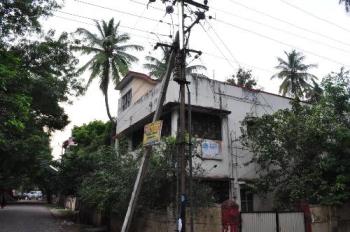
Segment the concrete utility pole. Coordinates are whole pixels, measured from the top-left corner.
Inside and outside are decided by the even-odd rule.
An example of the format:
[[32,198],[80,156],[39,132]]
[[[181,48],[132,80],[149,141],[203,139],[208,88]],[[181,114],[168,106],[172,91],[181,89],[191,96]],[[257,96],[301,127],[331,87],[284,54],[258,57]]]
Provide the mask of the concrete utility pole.
[[[156,111],[153,118],[153,122],[158,120],[160,118],[170,77],[175,64],[174,79],[180,86],[180,102],[179,125],[177,137],[178,147],[178,164],[180,168],[180,196],[178,227],[178,232],[186,232],[186,226],[186,171],[187,161],[185,152],[186,148],[185,134],[186,130],[185,125],[185,89],[187,84],[185,72],[186,66],[186,52],[194,52],[200,55],[201,52],[189,49],[186,49],[185,40],[185,33],[189,32],[193,26],[201,20],[205,18],[204,12],[196,11],[197,18],[185,31],[184,18],[185,20],[184,7],[184,3],[206,10],[210,8],[207,6],[208,0],[204,0],[204,5],[193,1],[193,0],[174,0],[173,5],[177,1],[179,6],[179,31],[172,46],[170,45],[157,43],[156,47],[161,46],[171,47],[172,49],[166,73],[163,79]],[[145,150],[134,186],[126,215],[123,224],[121,232],[126,232],[130,229],[130,225],[135,209],[136,204],[141,188],[143,180],[146,174],[149,161],[152,151],[152,147],[148,146]],[[191,232],[193,231],[193,220],[191,216]],[[149,3],[155,2],[157,0],[149,0]],[[164,2],[171,1],[169,0],[162,1]]]
[[186,232],[186,206],[187,202],[186,187],[186,158],[185,149],[186,151],[185,130],[185,86],[187,82],[186,79],[185,69],[186,63],[185,40],[184,27],[184,0],[180,0],[179,5],[179,50],[177,56],[176,65],[178,70],[176,78],[173,80],[177,81],[180,86],[180,99],[179,122],[179,126],[177,142],[179,143],[178,152],[178,162],[180,169],[180,193],[179,216],[179,222],[178,230],[182,232]]
[[[186,79],[186,52],[195,52],[199,54],[202,53],[194,50],[186,49],[187,42],[185,40],[185,33],[189,32],[193,26],[199,22],[200,20],[205,18],[204,13],[200,11],[196,12],[197,17],[195,21],[185,30],[184,19],[185,19],[184,8],[184,3],[190,4],[203,9],[208,10],[208,6],[200,4],[191,0],[178,0],[179,6],[179,48],[178,53],[176,57],[175,66],[174,80],[179,84],[180,88],[179,126],[178,131],[177,137],[178,149],[178,164],[180,168],[180,197],[178,207],[179,216],[178,221],[178,232],[186,232],[186,208],[187,202],[186,179],[186,168],[187,164],[186,151],[186,146],[185,135],[186,131],[185,124],[185,99],[186,87],[189,83]],[[193,223],[192,203],[192,199],[190,199],[191,213],[190,221],[191,227],[190,226],[191,232],[194,230]],[[191,141],[189,141],[189,149],[191,149]],[[190,131],[191,125],[189,125],[189,133]],[[192,197],[192,192],[190,192],[190,196]],[[191,188],[193,183],[190,183]],[[190,171],[192,172],[192,165]],[[192,177],[192,173],[190,173],[191,178]],[[189,159],[193,159],[190,156]],[[192,191],[192,188],[189,190]]]

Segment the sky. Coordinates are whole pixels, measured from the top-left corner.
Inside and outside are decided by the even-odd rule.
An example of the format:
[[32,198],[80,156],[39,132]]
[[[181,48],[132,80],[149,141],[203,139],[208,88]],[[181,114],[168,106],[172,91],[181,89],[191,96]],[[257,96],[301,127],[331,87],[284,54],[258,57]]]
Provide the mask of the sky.
[[[319,65],[311,71],[320,80],[332,71],[338,71],[343,65],[350,70],[350,13],[346,13],[344,7],[338,4],[339,0],[208,0],[210,9],[206,14],[207,18],[193,27],[190,38],[189,47],[204,52],[199,58],[187,57],[188,64],[200,64],[207,67],[206,75],[217,80],[224,81],[237,71],[239,67],[250,69],[257,80],[259,88],[269,92],[278,93],[278,88],[281,81],[276,79],[271,80],[271,76],[278,71],[274,67],[278,64],[277,57],[285,58],[284,51],[290,52],[293,48],[302,53],[306,56],[305,63]],[[44,30],[55,29],[58,33],[65,32],[74,33],[78,27],[83,27],[97,34],[93,19],[107,21],[112,18],[121,22],[121,31],[129,34],[131,38],[130,43],[144,46],[144,52],[130,52],[139,58],[139,62],[133,64],[130,70],[147,73],[143,66],[145,62],[144,57],[150,55],[161,58],[160,50],[154,50],[155,43],[160,41],[170,43],[178,24],[177,7],[172,15],[165,14],[165,5],[159,0],[146,7],[148,0],[65,0],[63,8],[55,12],[53,17],[42,20]],[[103,96],[98,87],[98,81],[94,81],[84,96],[77,98],[72,98],[72,104],[62,104],[71,122],[64,130],[55,132],[51,139],[51,145],[55,159],[60,158],[62,142],[70,137],[72,128],[94,120],[108,121]],[[119,94],[118,91],[111,87],[109,93],[111,112],[116,117]],[[188,25],[196,18],[189,13],[196,10],[193,6],[185,9],[191,17],[187,17],[185,23]],[[82,66],[88,57],[77,54]],[[81,76],[84,80],[88,79],[90,73],[86,72]]]

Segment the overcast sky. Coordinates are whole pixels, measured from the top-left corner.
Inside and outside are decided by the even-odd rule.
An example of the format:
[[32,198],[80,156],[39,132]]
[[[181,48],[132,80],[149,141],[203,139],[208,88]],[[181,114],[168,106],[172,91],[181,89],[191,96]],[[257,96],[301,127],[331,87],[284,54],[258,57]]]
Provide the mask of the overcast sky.
[[[277,57],[285,58],[283,52],[295,49],[304,53],[307,63],[317,64],[318,68],[311,71],[320,79],[332,71],[338,71],[341,66],[350,67],[350,14],[346,13],[343,6],[338,5],[338,0],[209,0],[210,11],[206,15],[212,17],[195,26],[192,31],[190,41],[190,48],[204,52],[200,59],[194,60],[192,56],[187,58],[191,64],[204,64],[208,69],[207,76],[223,81],[236,72],[239,66],[251,69],[258,82],[259,87],[267,91],[277,93],[280,81],[269,79],[277,71],[273,68],[277,65]],[[140,61],[132,66],[131,70],[141,72],[148,72],[141,67],[144,62],[143,57],[149,54],[155,56],[160,55],[160,51],[154,51],[153,47],[157,41],[170,42],[171,37],[177,29],[177,8],[174,14],[170,15],[165,14],[164,6],[160,0],[146,8],[147,0],[65,0],[65,6],[52,17],[43,21],[44,29],[54,29],[58,32],[74,32],[78,27],[83,27],[97,33],[93,21],[87,18],[107,21],[113,17],[117,21],[121,21],[121,30],[130,34],[132,43],[145,46],[145,52],[133,53],[139,57]],[[53,150],[54,158],[60,158],[62,141],[68,138],[74,125],[78,126],[96,119],[104,121],[108,120],[106,113],[103,96],[98,87],[98,82],[94,82],[91,86],[86,95],[73,99],[73,105],[63,105],[72,122],[62,131],[58,131],[53,134],[51,143]],[[110,104],[113,115],[117,115],[118,92],[110,87]],[[82,64],[88,58],[79,56]],[[89,73],[85,73],[82,77],[87,80]],[[191,18],[186,18],[187,25],[191,23]]]

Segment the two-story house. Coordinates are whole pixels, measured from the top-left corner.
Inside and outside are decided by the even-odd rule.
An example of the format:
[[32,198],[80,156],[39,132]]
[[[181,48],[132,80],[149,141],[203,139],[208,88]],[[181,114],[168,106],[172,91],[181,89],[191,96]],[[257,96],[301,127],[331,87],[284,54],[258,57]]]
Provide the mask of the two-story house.
[[[247,115],[254,117],[274,112],[281,109],[290,107],[289,98],[258,90],[250,90],[207,78],[195,78],[188,76],[190,83],[192,114],[192,135],[199,140],[199,156],[195,157],[194,162],[200,165],[205,171],[201,177],[210,184],[216,193],[215,197],[219,203],[228,198],[230,193],[236,195],[243,211],[269,210],[271,206],[270,200],[262,198],[246,190],[245,181],[256,177],[256,170],[253,164],[245,165],[251,159],[251,153],[241,146],[239,141],[241,122]],[[142,142],[144,125],[151,122],[156,106],[160,91],[161,83],[144,74],[135,72],[129,72],[116,87],[120,92],[120,97],[118,105],[117,134],[121,134],[128,139],[130,150],[136,149]],[[161,119],[163,120],[162,136],[176,136],[178,126],[179,110],[179,86],[175,81],[170,80],[162,115]]]

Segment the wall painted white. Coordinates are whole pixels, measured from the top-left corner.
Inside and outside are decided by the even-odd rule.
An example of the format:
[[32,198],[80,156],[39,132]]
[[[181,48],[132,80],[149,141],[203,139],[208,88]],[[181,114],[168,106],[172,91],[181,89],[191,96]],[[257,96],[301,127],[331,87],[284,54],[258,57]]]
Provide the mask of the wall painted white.
[[[232,112],[223,118],[222,123],[222,160],[204,160],[197,158],[193,159],[195,164],[199,164],[205,171],[204,176],[212,178],[227,178],[250,179],[256,176],[256,168],[252,165],[245,165],[251,159],[251,153],[243,148],[237,140],[241,134],[241,122],[247,115],[256,116],[260,116],[266,114],[270,114],[280,109],[291,108],[290,99],[273,94],[260,91],[252,91],[248,90],[221,82],[205,78],[198,78],[187,77],[190,82],[191,100],[192,105],[219,110],[224,110]],[[117,133],[120,133],[145,117],[155,111],[161,84],[159,82],[154,88],[150,90],[126,110],[118,113]],[[165,102],[164,104],[171,103],[178,103],[179,99],[179,87],[177,83],[171,80],[168,89]],[[178,112],[173,110],[171,114],[172,120],[172,129],[171,134],[175,137],[178,117]]]
[[[251,156],[249,152],[243,149],[239,142],[234,140],[238,138],[241,134],[240,127],[242,122],[246,115],[259,116],[277,111],[278,109],[289,108],[289,103],[290,99],[272,94],[261,92],[255,92],[214,80],[203,78],[194,79],[189,77],[190,82],[191,100],[192,105],[216,109],[223,109],[231,112],[226,119],[222,120],[222,151],[223,153],[222,160],[206,160],[202,161],[197,158],[195,162],[200,162],[202,166],[206,171],[205,175],[211,177],[233,177],[231,168],[235,162],[235,157],[238,156],[238,165],[239,178],[253,178],[255,174],[255,168],[252,166],[246,166],[245,163],[248,162]],[[121,132],[153,112],[156,106],[160,89],[160,82],[155,87],[142,96],[132,105],[124,111],[119,110],[118,114],[117,133]],[[175,81],[170,81],[166,97],[165,104],[170,103],[178,103],[179,89],[178,85]],[[176,128],[178,115],[176,111],[172,113],[172,135],[176,135]],[[129,84],[124,88],[128,90],[133,85]],[[121,93],[127,92],[123,89]],[[213,168],[215,164],[217,167]]]

